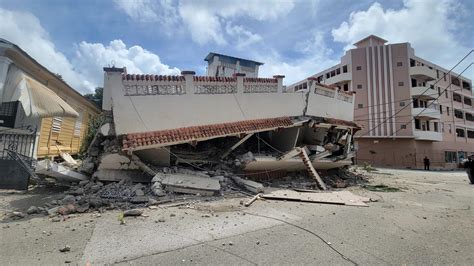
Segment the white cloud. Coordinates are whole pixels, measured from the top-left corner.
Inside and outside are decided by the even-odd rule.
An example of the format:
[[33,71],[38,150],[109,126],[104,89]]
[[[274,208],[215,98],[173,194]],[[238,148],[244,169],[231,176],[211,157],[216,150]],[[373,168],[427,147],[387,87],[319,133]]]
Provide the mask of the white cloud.
[[[294,5],[293,1],[282,1],[277,3],[270,1],[243,0],[237,1],[190,1],[182,0],[179,5],[179,10],[184,23],[190,32],[193,40],[200,44],[204,44],[213,41],[220,45],[227,43],[223,31],[224,25],[232,22],[238,18],[248,18],[260,21],[268,20],[273,21],[280,17],[285,15],[293,9]],[[251,37],[254,42],[257,35],[247,30],[243,34]],[[240,30],[242,35],[242,29],[233,29]]]
[[221,28],[221,24],[218,17],[214,15],[208,10],[204,8],[196,8],[192,5],[180,5],[179,12],[193,40],[194,41],[199,44],[205,44],[211,42],[215,42],[216,44],[223,45],[227,43],[222,33]]
[[4,38],[16,44],[51,72],[60,74],[65,81],[77,90],[83,93],[91,92],[95,87],[103,85],[103,72],[102,68],[113,63],[118,67],[125,66],[130,73],[179,74],[179,69],[170,67],[162,63],[159,56],[138,46],[126,47],[122,40],[115,40],[106,45],[99,43],[94,43],[82,42],[75,46],[77,52],[71,61],[63,54],[59,52],[51,40],[49,35],[41,25],[39,20],[33,15],[29,13],[11,11],[0,8],[0,16],[3,20],[0,24],[0,38]]
[[72,61],[75,66],[80,69],[80,73],[89,78],[89,82],[93,84],[102,84],[103,80],[102,68],[105,66],[110,66],[114,65],[118,67],[127,67],[127,72],[137,74],[146,73],[168,75],[180,74],[180,70],[176,68],[172,68],[162,63],[159,56],[137,45],[127,48],[125,44],[122,40],[113,40],[107,46],[100,43],[89,43],[84,41],[80,43],[77,48],[76,55]]
[[41,25],[39,20],[30,13],[11,11],[0,8],[0,16],[2,19],[2,23],[0,23],[0,37],[12,42],[19,46],[35,59],[42,64],[52,72],[60,74],[70,85],[83,92],[88,90],[83,82],[83,77],[73,70],[73,66],[66,57],[65,55],[57,51],[55,46],[51,40],[48,34]]
[[180,17],[176,8],[172,0],[163,0],[159,1],[149,0],[114,0],[116,6],[128,15],[132,19],[135,21],[145,23],[154,23],[158,22],[160,23],[159,27],[165,29],[163,32],[169,34],[173,33],[172,29],[177,26],[180,20]]
[[333,59],[333,50],[327,47],[324,41],[324,34],[319,31],[315,31],[310,39],[296,44],[295,47],[296,51],[304,55],[301,58],[292,60],[284,59],[277,53],[273,51],[266,56],[257,57],[266,64],[261,67],[259,75],[266,77],[275,75],[276,74],[281,74],[285,75],[284,83],[289,85],[309,77],[338,63],[338,60]]
[[[117,6],[121,9],[131,18],[136,21],[145,22],[159,22],[167,25],[171,24],[176,26],[179,20],[190,34],[193,41],[201,45],[213,42],[219,45],[224,45],[232,42],[225,38],[234,36],[230,34],[227,28],[228,23],[232,23],[239,18],[248,18],[259,21],[273,21],[289,13],[294,8],[294,0],[288,0],[276,2],[265,0],[239,0],[228,1],[214,0],[200,1],[182,0],[176,5],[172,5],[169,0],[163,1],[140,0],[138,1],[116,0]],[[258,35],[242,28],[235,28],[234,31],[238,29],[241,33],[237,35],[238,41],[244,44],[248,41],[255,42]]]
[[[455,17],[458,17],[460,8],[457,2],[450,0],[405,0],[402,8],[398,10],[388,9],[384,10],[381,4],[377,3],[372,4],[366,11],[362,11],[352,12],[348,20],[341,23],[339,27],[332,30],[332,34],[335,41],[342,42],[347,44],[346,49],[352,48],[352,44],[361,39],[371,34],[377,35],[387,40],[391,43],[404,42],[410,42],[418,55],[425,59],[439,64],[446,68],[454,66],[470,49],[465,47],[456,40],[455,30],[461,30],[456,25]],[[462,71],[462,66],[455,71]]]
[[237,49],[242,49],[251,45],[262,41],[263,39],[260,35],[256,34],[253,33],[245,29],[243,26],[239,25],[234,25],[233,26],[231,22],[228,22],[226,26],[226,33],[231,36],[235,36],[233,37],[236,38],[236,44],[235,44]]

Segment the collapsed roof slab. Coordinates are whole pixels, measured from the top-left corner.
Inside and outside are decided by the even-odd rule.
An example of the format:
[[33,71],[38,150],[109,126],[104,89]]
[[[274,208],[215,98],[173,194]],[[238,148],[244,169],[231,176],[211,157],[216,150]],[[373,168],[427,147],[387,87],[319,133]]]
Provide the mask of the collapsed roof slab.
[[[262,173],[280,170],[284,170],[288,172],[305,171],[306,168],[303,162],[298,158],[293,158],[282,161],[276,157],[270,156],[254,156],[254,161],[248,162],[244,165],[246,166],[242,169],[246,172],[250,172],[255,173],[261,171]],[[312,163],[313,167],[318,170],[325,170],[343,167],[352,164],[351,159],[347,159],[336,161],[329,159],[321,159],[317,160],[313,160]]]

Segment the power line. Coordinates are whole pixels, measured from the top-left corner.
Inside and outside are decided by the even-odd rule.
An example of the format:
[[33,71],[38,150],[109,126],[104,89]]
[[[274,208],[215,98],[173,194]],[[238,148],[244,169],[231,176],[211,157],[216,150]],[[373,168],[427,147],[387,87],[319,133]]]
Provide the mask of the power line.
[[[421,110],[417,115],[413,116],[413,117],[410,121],[405,124],[406,125],[411,122],[415,120],[417,116],[419,116],[428,108],[425,108]],[[474,64],[474,62],[472,62],[456,77],[458,77],[468,69]],[[401,128],[399,129],[395,132],[392,134],[395,134],[401,130],[402,130]],[[444,89],[446,90],[450,87],[448,85],[448,87]],[[435,99],[437,99],[441,96],[439,96]]]
[[[382,104],[380,104],[368,106],[366,106],[359,108],[355,109],[355,111],[360,110],[368,109],[368,108],[376,106],[385,106],[386,104],[386,103]],[[450,102],[452,101],[445,101],[441,102],[433,103],[435,104],[439,106],[440,106],[452,103]],[[386,111],[378,112],[378,114],[391,113],[390,109]],[[354,116],[354,118],[365,117],[367,117],[367,115],[357,115],[359,116]],[[411,99],[419,100],[419,97],[411,97],[413,98],[405,99],[408,100],[413,100]],[[401,100],[393,102],[394,103],[397,102],[404,102],[405,100]],[[466,109],[466,110],[471,108],[462,107],[461,109]],[[452,90],[449,92],[453,92],[458,90]],[[427,101],[435,101],[433,100],[424,100]],[[388,103],[392,103],[392,102],[388,102],[387,105]],[[455,101],[453,102],[457,102],[459,101]],[[461,103],[462,105],[462,102],[458,102]],[[438,93],[435,94],[438,95]],[[474,98],[472,98],[473,99],[474,101]],[[464,94],[463,96],[465,96]]]
[[[410,103],[411,104],[406,105],[399,110],[394,114],[387,118],[382,122],[377,125],[364,134],[362,135],[366,135],[369,134],[379,127],[384,124],[389,120],[394,117],[403,110],[409,106],[414,102],[414,98]],[[452,72],[453,68],[454,69],[466,59],[474,50],[474,49],[468,53],[446,73],[443,75],[446,75]],[[445,91],[451,86],[452,82],[450,82],[450,84],[442,91],[444,92]],[[438,79],[433,85],[432,83],[433,86],[437,84],[441,79]],[[430,88],[428,88],[424,91],[423,91],[422,95],[427,92]],[[457,74],[457,78],[462,74],[465,70],[458,75]],[[435,99],[437,99],[441,96],[437,96],[439,97]],[[470,66],[469,64],[468,68]]]
[[[387,104],[396,103],[402,102],[415,99],[419,99],[421,97],[412,96],[412,97],[404,99],[400,99],[400,100],[386,102],[378,104],[368,105],[357,109],[366,109],[371,107],[384,106]],[[437,93],[427,94],[422,94],[422,96],[435,96],[440,94],[442,92],[435,92]],[[455,92],[465,90],[467,89],[459,88],[461,89],[455,89],[448,91],[451,92]],[[461,96],[465,96],[466,97],[468,95],[464,95],[460,94]],[[474,99],[474,96],[473,98],[469,97],[469,98]],[[411,86],[410,89],[412,88]],[[457,86],[456,84],[455,86]],[[430,87],[429,89],[431,89]]]
[[[416,115],[415,114],[411,120],[407,122],[404,124],[407,125],[413,121],[426,110],[426,108],[422,110]],[[458,77],[468,69],[474,64],[474,62],[472,62],[456,77]],[[400,127],[400,129],[399,129],[389,136],[387,137],[389,137],[396,134],[397,133],[402,130],[404,130],[404,129]],[[376,144],[372,144],[367,147],[364,148],[369,148],[375,145]],[[443,92],[449,88],[451,84],[443,90]],[[435,100],[442,96],[440,95],[435,99]],[[455,127],[456,127],[455,123],[454,126]],[[471,51],[472,53],[472,50]]]

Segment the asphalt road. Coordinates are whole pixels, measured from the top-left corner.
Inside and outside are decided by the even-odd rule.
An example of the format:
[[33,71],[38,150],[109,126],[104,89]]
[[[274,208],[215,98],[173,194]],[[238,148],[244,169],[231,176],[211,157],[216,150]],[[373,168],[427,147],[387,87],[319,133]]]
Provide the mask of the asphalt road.
[[[196,264],[215,265],[318,264],[344,265],[359,264],[449,264],[474,265],[474,210],[474,186],[468,184],[466,173],[459,172],[431,172],[381,169],[376,173],[368,174],[372,185],[382,184],[402,189],[402,192],[375,192],[360,188],[350,188],[354,193],[379,200],[369,203],[369,207],[360,207],[279,201],[258,201],[248,208],[242,207],[239,203],[241,199],[227,199],[215,202],[191,204],[187,206],[146,209],[144,217],[127,217],[125,226],[120,224],[116,210],[101,215],[85,214],[60,222],[52,222],[45,216],[29,217],[25,220],[0,222],[0,261],[2,265],[61,264],[67,263],[85,265],[88,261],[94,265],[107,264],[132,264],[155,265]],[[4,211],[29,195],[1,194],[0,208]],[[71,246],[71,251],[63,253],[58,250],[65,245]]]

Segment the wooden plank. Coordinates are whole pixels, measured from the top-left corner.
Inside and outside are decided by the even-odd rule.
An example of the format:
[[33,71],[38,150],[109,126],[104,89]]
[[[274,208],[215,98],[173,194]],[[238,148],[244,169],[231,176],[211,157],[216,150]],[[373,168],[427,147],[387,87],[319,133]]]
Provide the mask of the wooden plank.
[[297,201],[317,203],[334,204],[352,206],[367,207],[368,205],[364,202],[368,202],[371,199],[359,196],[354,194],[349,191],[318,192],[311,193],[305,192],[299,192],[291,190],[278,190],[270,193],[264,194],[260,196],[261,198],[279,200]]
[[245,203],[244,204],[245,207],[248,207],[258,199],[260,198],[261,194],[260,192],[259,194],[258,194],[253,197],[248,201]]

